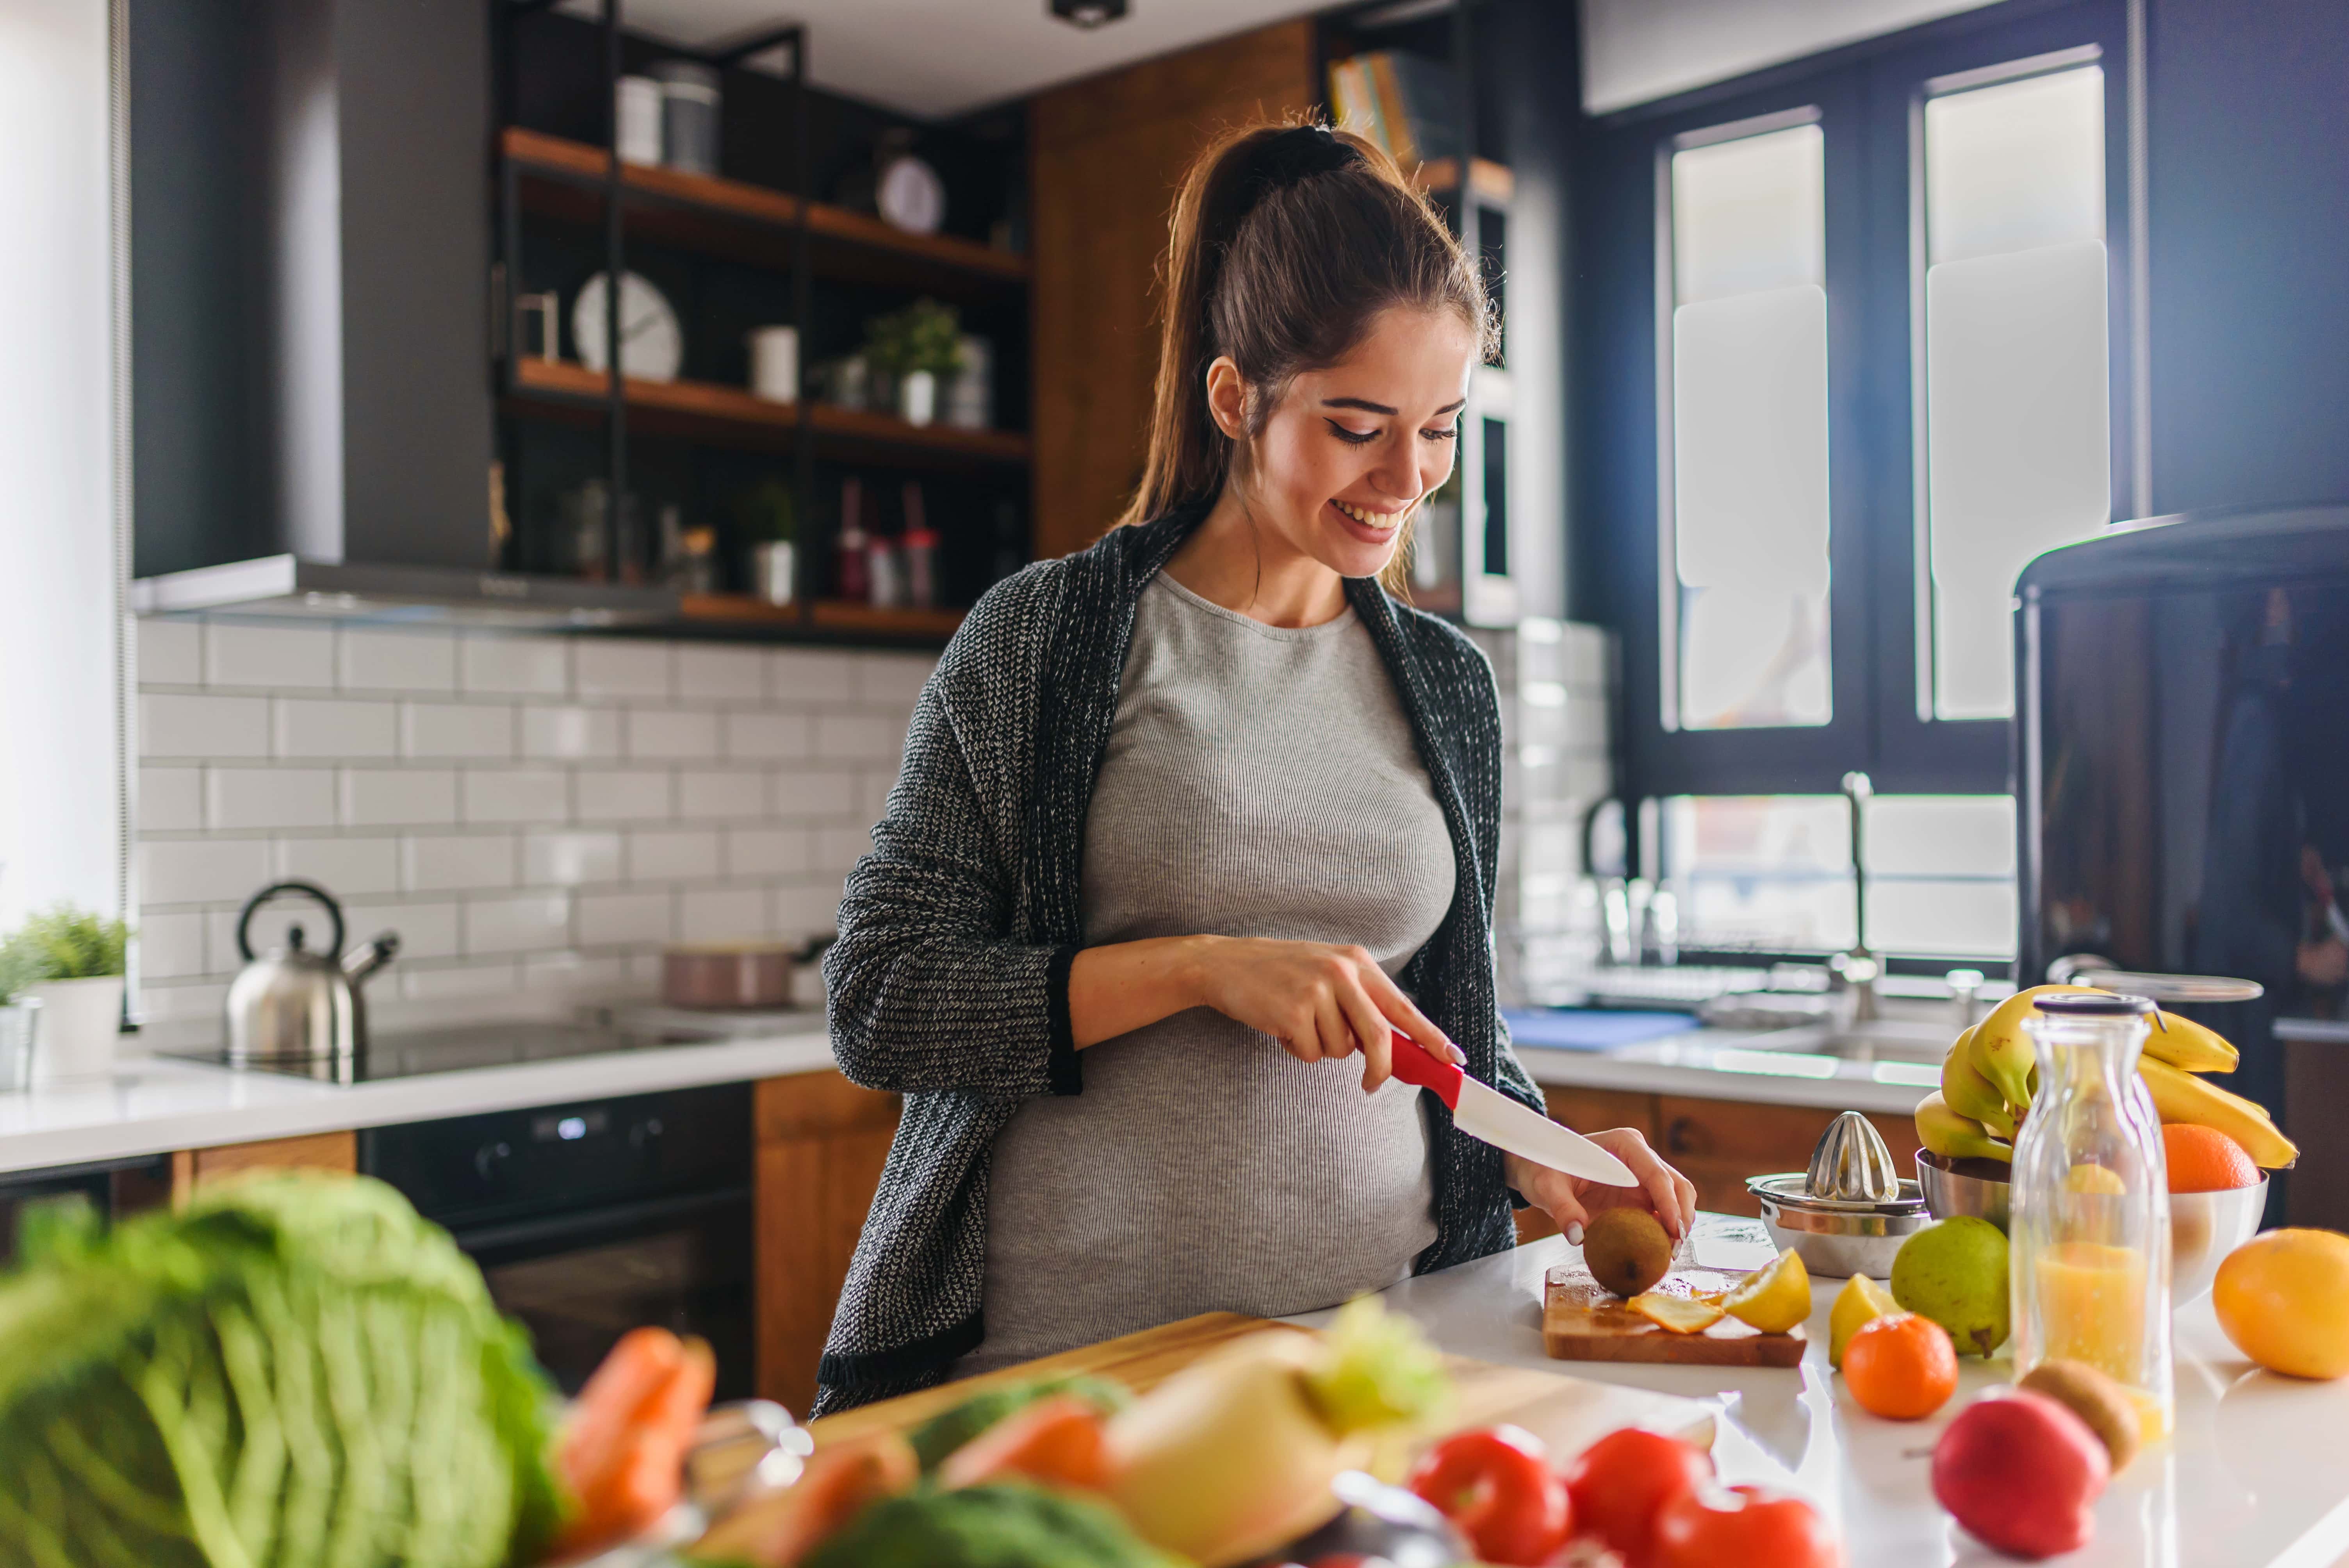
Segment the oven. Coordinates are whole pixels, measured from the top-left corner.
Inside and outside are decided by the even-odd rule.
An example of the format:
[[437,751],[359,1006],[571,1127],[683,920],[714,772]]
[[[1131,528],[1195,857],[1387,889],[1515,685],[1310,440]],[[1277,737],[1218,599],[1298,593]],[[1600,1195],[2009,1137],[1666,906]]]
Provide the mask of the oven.
[[481,1265],[498,1306],[529,1328],[539,1358],[565,1393],[574,1393],[618,1337],[632,1327],[651,1323],[708,1339],[717,1355],[717,1398],[748,1398],[753,1384],[753,1136],[750,1085],[738,1084],[537,1107],[367,1130],[359,1132],[359,1168],[396,1187]]

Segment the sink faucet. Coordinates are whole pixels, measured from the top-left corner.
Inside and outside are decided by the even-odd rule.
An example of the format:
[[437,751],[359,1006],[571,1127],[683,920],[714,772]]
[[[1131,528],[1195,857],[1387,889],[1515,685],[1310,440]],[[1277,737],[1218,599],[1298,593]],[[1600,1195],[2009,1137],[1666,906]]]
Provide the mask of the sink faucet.
[[1853,947],[1830,958],[1829,966],[1837,977],[1838,988],[1850,991],[1855,997],[1849,1024],[1857,1025],[1875,1021],[1878,1016],[1877,982],[1883,966],[1866,944],[1868,877],[1865,847],[1865,810],[1873,794],[1871,779],[1864,772],[1851,771],[1843,776],[1840,787],[1848,805],[1850,850],[1854,883],[1856,929]]

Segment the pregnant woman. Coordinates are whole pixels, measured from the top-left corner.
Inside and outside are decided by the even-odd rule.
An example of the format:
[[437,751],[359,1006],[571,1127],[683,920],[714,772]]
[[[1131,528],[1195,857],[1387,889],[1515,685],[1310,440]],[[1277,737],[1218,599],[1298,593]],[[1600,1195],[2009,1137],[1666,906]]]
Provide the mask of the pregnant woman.
[[1676,1237],[1692,1218],[1694,1190],[1629,1129],[1593,1134],[1640,1179],[1630,1189],[1594,1187],[1466,1138],[1430,1098],[1389,1078],[1391,1026],[1529,1107],[1542,1106],[1496,1016],[1491,927],[1502,765],[1496,690],[1487,662],[1462,633],[1399,602],[1415,509],[1450,473],[1468,380],[1493,333],[1482,283],[1436,215],[1371,143],[1317,128],[1262,127],[1226,136],[1190,171],[1173,213],[1162,352],[1143,478],[1121,524],[1086,552],[1031,567],[990,591],[966,619],[916,705],[899,781],[846,890],[826,971],[834,1053],[851,1079],[906,1095],[900,1127],[854,1256],[821,1368],[818,1410],[832,1410],[1217,1308],[1274,1316],[1313,1309],[1513,1245],[1512,1196],[1547,1210],[1569,1232],[1607,1203],[1650,1206]]

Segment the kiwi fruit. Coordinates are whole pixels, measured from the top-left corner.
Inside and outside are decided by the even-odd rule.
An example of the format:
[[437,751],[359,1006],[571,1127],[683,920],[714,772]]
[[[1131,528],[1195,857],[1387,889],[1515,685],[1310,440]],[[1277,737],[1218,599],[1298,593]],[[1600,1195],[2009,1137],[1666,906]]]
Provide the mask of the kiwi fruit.
[[2108,1451],[2111,1472],[2119,1473],[2136,1455],[2141,1443],[2141,1426],[2136,1408],[2118,1383],[2100,1369],[2077,1360],[2052,1357],[2039,1363],[2015,1385],[2053,1398],[2076,1413],[2097,1436]]
[[1599,1284],[1626,1299],[1650,1289],[1670,1271],[1673,1248],[1661,1222],[1647,1211],[1627,1208],[1604,1209],[1586,1223],[1582,1246],[1585,1264]]

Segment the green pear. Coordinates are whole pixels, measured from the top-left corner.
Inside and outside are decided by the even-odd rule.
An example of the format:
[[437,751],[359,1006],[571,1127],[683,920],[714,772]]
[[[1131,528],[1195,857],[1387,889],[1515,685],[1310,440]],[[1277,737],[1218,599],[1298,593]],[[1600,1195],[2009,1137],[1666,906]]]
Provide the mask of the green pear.
[[1932,1319],[1947,1330],[1960,1353],[1990,1357],[2007,1338],[2010,1331],[2009,1249],[2006,1236],[1991,1222],[1975,1216],[1955,1216],[1934,1222],[1909,1236],[1896,1255],[1890,1279],[1892,1295],[1900,1307]]

